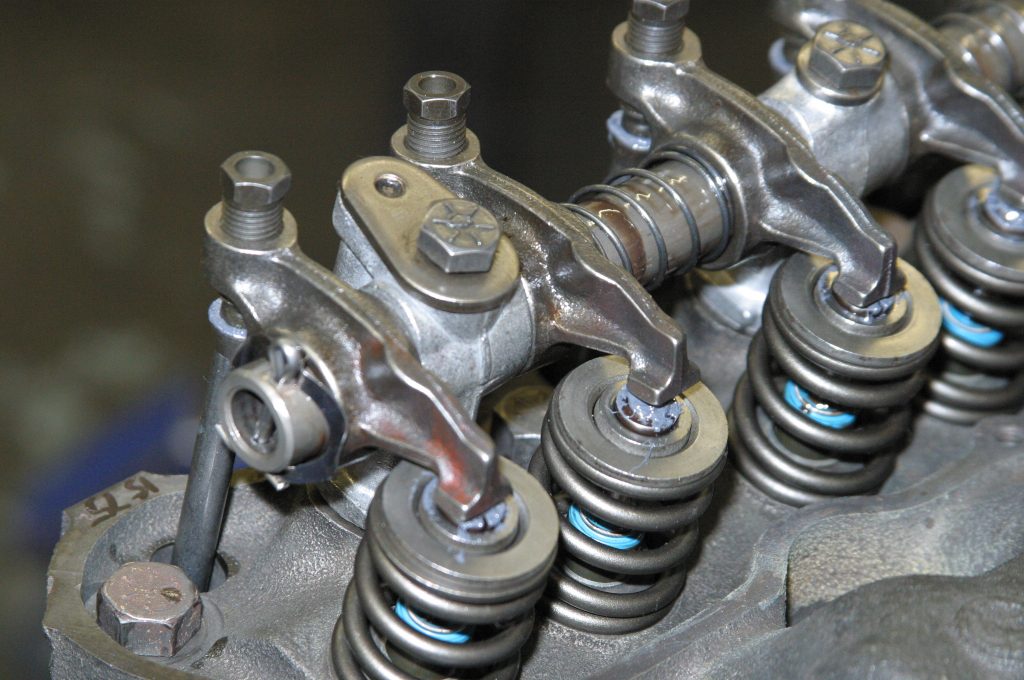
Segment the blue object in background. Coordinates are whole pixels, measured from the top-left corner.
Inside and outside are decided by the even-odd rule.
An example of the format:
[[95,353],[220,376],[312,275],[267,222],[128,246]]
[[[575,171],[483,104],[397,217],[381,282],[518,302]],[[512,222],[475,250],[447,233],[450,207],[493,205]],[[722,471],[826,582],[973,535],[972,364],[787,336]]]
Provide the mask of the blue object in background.
[[179,474],[187,472],[187,462],[173,459],[168,444],[173,438],[173,430],[198,413],[194,384],[181,380],[173,380],[147,396],[107,424],[101,431],[61,457],[58,464],[29,479],[20,505],[24,515],[20,524],[23,534],[20,538],[28,549],[48,556],[59,537],[62,510],[142,470],[160,474]]

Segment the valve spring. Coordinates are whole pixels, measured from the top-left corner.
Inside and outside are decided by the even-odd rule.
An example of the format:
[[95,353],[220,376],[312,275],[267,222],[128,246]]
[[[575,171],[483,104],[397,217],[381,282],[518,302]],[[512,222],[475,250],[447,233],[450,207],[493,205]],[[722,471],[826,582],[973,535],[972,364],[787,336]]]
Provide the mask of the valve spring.
[[[346,592],[341,623],[348,647],[363,676],[377,680],[392,679],[396,670],[417,674],[417,667],[438,673],[466,673],[456,677],[476,677],[477,672],[490,678],[514,678],[518,671],[518,653],[533,631],[533,609],[543,590],[504,604],[468,604],[448,601],[402,574],[387,558],[373,541],[370,530],[357,552],[353,579]],[[343,677],[361,678],[347,657],[341,661],[339,671]],[[386,654],[375,644],[375,635],[387,641]]]
[[[428,580],[424,574],[415,577],[407,573],[408,565],[391,552],[422,549],[424,527],[410,520],[396,535],[387,525],[405,521],[413,507],[406,500],[421,493],[415,488],[404,486],[389,499],[379,500],[380,488],[369,511],[364,538],[355,556],[353,577],[345,593],[343,611],[334,632],[332,644],[334,667],[341,678],[383,680],[448,677],[502,679],[516,678],[519,668],[519,651],[532,635],[535,606],[543,592],[557,542],[553,507],[548,518],[538,511],[528,521],[549,528],[515,545],[508,561],[516,567],[489,569],[478,549],[470,545],[442,547],[440,554],[451,563],[441,570],[449,575],[462,569],[473,576],[475,590],[471,596],[454,581],[443,583],[435,575]],[[499,583],[479,585],[497,570],[504,573],[522,567],[512,579],[513,591]],[[532,497],[550,505],[541,488],[521,469],[517,474],[537,487]],[[399,476],[409,477],[407,463],[396,468]],[[398,509],[394,513],[381,508],[387,503]],[[517,541],[534,526],[519,530]],[[380,537],[391,531],[390,545]],[[394,503],[408,503],[399,508]]]
[[972,272],[965,263],[954,269],[956,255],[933,236],[931,222],[926,219],[919,224],[915,245],[919,266],[942,299],[943,326],[941,338],[941,350],[926,388],[924,408],[931,415],[950,422],[968,425],[997,412],[1014,412],[1024,403],[1024,299],[988,291],[981,280],[971,282],[966,278]]
[[[880,488],[893,469],[898,448],[911,428],[910,404],[925,382],[924,364],[934,353],[936,329],[926,329],[919,336],[917,356],[903,365],[873,368],[844,360],[833,351],[825,350],[826,358],[816,357],[793,337],[792,321],[783,321],[794,303],[786,303],[779,280],[786,275],[786,264],[776,274],[764,308],[762,328],[752,339],[747,358],[747,370],[737,385],[730,414],[730,446],[735,464],[748,480],[772,498],[791,505],[800,506],[833,497],[871,493]],[[922,291],[916,304],[923,309],[928,304]]]
[[[660,499],[639,498],[620,489],[614,491],[594,482],[593,473],[572,449],[580,432],[570,421],[574,419],[552,407],[542,433],[541,444],[530,465],[530,471],[554,496],[559,510],[561,551],[548,592],[551,618],[573,628],[597,634],[624,634],[647,628],[666,616],[685,585],[687,570],[686,563],[698,544],[698,521],[712,501],[712,484],[724,465],[725,416],[716,400],[714,404],[720,415],[721,441],[698,451],[683,443],[675,456],[692,464],[692,477],[665,496],[665,488],[650,487],[645,490]],[[706,413],[705,423],[692,429],[711,441],[717,437],[713,414]],[[645,469],[643,458],[639,455],[630,472]],[[651,458],[664,466],[666,459],[654,451]],[[573,399],[585,399],[575,388]],[[593,432],[581,438],[594,442]],[[560,398],[557,390],[552,402]]]
[[628,271],[648,288],[657,287],[670,274],[695,268],[700,261],[711,261],[720,256],[728,244],[732,210],[727,179],[709,164],[682,149],[666,148],[649,155],[641,167],[628,168],[609,177],[605,183],[586,186],[577,191],[564,206],[581,217],[590,225],[593,240],[608,258]]
[[[587,482],[567,462],[551,439],[550,431],[545,429],[539,456],[535,455],[529,471],[543,482],[551,476],[568,498],[558,503],[561,516],[561,537],[567,554],[553,572],[553,604],[552,617],[575,628],[599,634],[623,634],[648,628],[666,615],[685,585],[686,575],[685,563],[698,544],[698,522],[712,499],[710,485],[691,498],[673,504],[646,504],[615,496]],[[564,603],[575,611],[557,606]]]

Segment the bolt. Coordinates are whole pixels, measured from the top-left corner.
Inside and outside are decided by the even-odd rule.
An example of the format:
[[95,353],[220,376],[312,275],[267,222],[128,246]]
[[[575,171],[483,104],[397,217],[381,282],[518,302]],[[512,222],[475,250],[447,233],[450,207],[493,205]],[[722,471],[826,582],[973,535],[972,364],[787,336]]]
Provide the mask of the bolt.
[[682,47],[684,27],[690,4],[689,0],[633,0],[629,14],[625,41],[638,55],[646,57],[670,57],[678,53]]
[[280,234],[283,228],[283,209],[282,202],[291,185],[291,174],[286,164],[275,155],[258,151],[246,151],[234,154],[221,164],[221,174],[223,194],[222,211],[222,225],[226,233],[241,241],[259,241],[272,238]]
[[201,628],[202,606],[198,591],[182,570],[175,565],[153,562],[131,562],[120,567],[101,587],[97,596],[97,620],[102,629],[124,647],[138,655],[167,657],[175,655],[194,635]]
[[851,21],[832,21],[821,26],[814,37],[802,51],[798,61],[801,74],[813,83],[836,95],[861,101],[871,97],[881,85],[887,63],[887,52],[883,41],[867,27]]
[[682,414],[682,402],[678,399],[674,399],[663,405],[654,405],[641,400],[624,386],[616,395],[613,407],[618,420],[629,429],[640,434],[657,436],[668,433],[676,427]]
[[490,271],[501,235],[496,218],[488,210],[471,201],[459,199],[442,199],[431,204],[424,218],[418,238],[419,251],[447,273],[478,273]]
[[432,160],[449,158],[458,154],[466,147],[466,115],[470,99],[470,86],[465,80],[456,74],[440,71],[429,71],[414,75],[403,87],[403,100],[408,113],[405,143],[408,149],[419,155]]

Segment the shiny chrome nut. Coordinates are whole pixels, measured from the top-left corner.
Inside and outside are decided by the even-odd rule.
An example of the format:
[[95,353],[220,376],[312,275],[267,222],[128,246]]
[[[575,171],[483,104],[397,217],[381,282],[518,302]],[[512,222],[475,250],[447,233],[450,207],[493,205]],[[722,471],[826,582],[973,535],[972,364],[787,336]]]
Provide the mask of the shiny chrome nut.
[[231,155],[221,166],[221,177],[224,200],[243,210],[257,210],[269,208],[281,202],[291,186],[292,178],[289,168],[279,157],[265,152],[253,151],[244,151]]
[[421,253],[447,273],[478,273],[490,271],[501,235],[501,231],[493,214],[472,201],[457,199],[444,199],[432,203],[424,219],[418,238],[418,246]]
[[686,17],[689,10],[690,0],[634,0],[631,6],[631,13],[638,19],[645,22],[660,23],[674,23],[682,21]]
[[414,75],[403,87],[403,101],[409,114],[431,121],[446,121],[467,114],[470,97],[470,86],[464,79],[454,73],[439,71],[431,71]]
[[807,61],[808,74],[821,85],[834,91],[871,91],[879,86],[886,67],[887,53],[883,41],[867,27],[851,21],[832,21],[821,26],[812,40]]
[[182,570],[175,565],[153,562],[132,562],[122,566],[103,584],[97,595],[97,620],[102,629],[124,647],[138,655],[167,657],[175,655],[194,635],[201,628],[202,606],[198,591]]

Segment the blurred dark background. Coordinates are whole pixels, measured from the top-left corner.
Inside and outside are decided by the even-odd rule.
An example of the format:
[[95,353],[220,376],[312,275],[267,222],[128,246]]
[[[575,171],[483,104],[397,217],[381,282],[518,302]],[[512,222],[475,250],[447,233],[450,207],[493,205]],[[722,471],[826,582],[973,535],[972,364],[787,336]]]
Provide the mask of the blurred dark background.
[[[575,188],[602,178],[607,164],[604,121],[615,105],[604,86],[608,36],[627,10],[627,0],[522,2],[488,0],[321,2],[11,2],[0,5],[0,197],[4,226],[0,258],[0,321],[0,443],[4,473],[0,479],[0,597],[9,611],[0,621],[0,673],[11,678],[45,677],[48,649],[41,631],[46,563],[59,530],[60,510],[138,470],[183,471],[187,464],[212,341],[204,318],[211,295],[199,263],[202,217],[219,196],[218,164],[234,151],[256,147],[284,157],[296,178],[287,204],[298,220],[305,251],[330,266],[337,246],[329,220],[338,177],[348,164],[365,155],[385,153],[390,135],[404,120],[399,91],[410,75],[430,68],[456,71],[474,86],[470,120],[489,164],[554,199],[564,200]],[[708,64],[755,93],[772,81],[765,56],[774,33],[764,0],[694,0],[690,24],[702,37]]]

